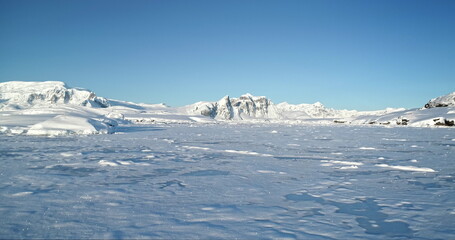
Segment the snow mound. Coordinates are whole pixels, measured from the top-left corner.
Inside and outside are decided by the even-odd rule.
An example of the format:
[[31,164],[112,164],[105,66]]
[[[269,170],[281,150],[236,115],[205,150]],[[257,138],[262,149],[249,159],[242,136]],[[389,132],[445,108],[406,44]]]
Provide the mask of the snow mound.
[[116,126],[116,122],[108,119],[96,119],[83,117],[62,115],[59,115],[54,117],[43,122],[38,123],[30,127],[31,128],[27,131],[27,135],[58,135],[79,134],[83,135],[104,133],[105,134],[109,133],[113,133]]
[[41,105],[46,106],[58,104],[64,104],[86,106],[98,108],[105,108],[109,106],[109,101],[104,98],[96,96],[95,93],[85,89],[67,87],[65,83],[57,81],[33,82],[12,81],[10,82],[0,83],[0,110],[9,110],[26,108],[37,105]]
[[427,104],[425,104],[424,108],[444,107],[455,107],[455,92],[453,92],[446,95],[441,96],[430,100]]

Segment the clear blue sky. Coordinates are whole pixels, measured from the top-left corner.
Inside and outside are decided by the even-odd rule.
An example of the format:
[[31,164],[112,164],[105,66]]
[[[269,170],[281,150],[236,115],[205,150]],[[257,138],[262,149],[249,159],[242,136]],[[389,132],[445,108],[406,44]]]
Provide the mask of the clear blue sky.
[[216,101],[225,95],[236,96],[249,92],[254,95],[266,95],[274,102],[309,103],[319,101],[329,107],[365,110],[381,109],[387,107],[420,107],[431,98],[455,91],[455,0],[390,0],[329,1],[243,0],[239,1],[161,0],[132,1],[100,0],[38,0],[0,0],[0,82],[16,80],[23,81],[64,81],[70,86],[88,88],[105,97],[136,102],[163,103],[173,106],[180,106],[203,100]]

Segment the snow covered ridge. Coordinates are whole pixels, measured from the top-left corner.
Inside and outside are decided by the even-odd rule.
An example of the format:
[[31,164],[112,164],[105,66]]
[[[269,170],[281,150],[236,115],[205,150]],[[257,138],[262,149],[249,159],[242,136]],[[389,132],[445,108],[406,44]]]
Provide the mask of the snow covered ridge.
[[[438,102],[438,108],[424,109],[387,108],[383,110],[373,111],[340,110],[329,108],[318,102],[311,104],[301,104],[295,105],[284,102],[275,105],[273,102],[265,97],[256,97],[249,94],[245,94],[238,98],[232,98],[225,96],[217,102],[200,102],[183,107],[184,114],[202,115],[216,120],[226,121],[263,122],[294,124],[337,124],[372,125],[402,126],[421,127],[446,126],[455,126],[455,107],[448,104],[451,94],[438,98],[433,102]],[[444,105],[440,104],[444,101]]]
[[0,83],[0,109],[21,109],[36,105],[63,104],[86,106],[105,108],[109,106],[109,101],[104,98],[96,96],[95,93],[85,89],[67,87],[65,83],[56,81],[36,82],[25,82],[13,81],[11,82]]
[[402,108],[398,109],[390,108],[384,110],[376,111],[337,110],[325,107],[322,103],[318,102],[311,104],[300,104],[296,105],[285,102],[276,104],[264,96],[253,96],[249,93],[236,98],[224,97],[217,102],[200,102],[184,107],[187,114],[198,114],[220,120],[253,120],[257,119],[280,120],[301,120],[319,118],[336,118],[351,117],[367,115],[381,115],[406,110]]
[[226,96],[215,102],[199,102],[183,107],[169,107],[163,104],[141,104],[103,98],[88,90],[77,88],[70,88],[62,82],[6,82],[0,84],[0,133],[7,134],[40,135],[97,134],[115,133],[120,123],[124,132],[131,128],[139,129],[137,124],[204,124],[221,122],[235,124],[242,122],[250,124],[261,123],[289,124],[300,125],[315,125],[350,124],[359,125],[372,124],[392,126],[404,125],[414,127],[455,126],[455,107],[453,103],[454,93],[434,99],[428,104],[432,107],[419,109],[398,109],[388,108],[384,110],[372,111],[339,110],[325,107],[322,103],[292,105],[287,102],[276,104],[266,97],[247,94],[234,98]]
[[444,107],[454,107],[455,105],[455,92],[452,92],[452,93],[432,99],[424,106],[425,108]]

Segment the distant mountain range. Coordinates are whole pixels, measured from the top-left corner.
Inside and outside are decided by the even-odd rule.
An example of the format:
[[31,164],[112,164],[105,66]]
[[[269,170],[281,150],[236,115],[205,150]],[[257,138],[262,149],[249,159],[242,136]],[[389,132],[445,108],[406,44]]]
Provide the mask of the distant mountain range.
[[[226,96],[215,102],[199,102],[181,107],[169,107],[163,104],[139,104],[130,102],[108,99],[98,96],[93,92],[85,89],[68,87],[65,83],[53,81],[43,82],[20,82],[16,81],[0,83],[0,132],[11,134],[48,134],[50,128],[52,133],[61,134],[83,133],[81,134],[114,132],[116,124],[138,124],[183,123],[199,122],[208,123],[222,122],[239,123],[258,123],[315,124],[359,124],[406,125],[418,127],[439,126],[452,126],[455,118],[455,92],[432,99],[421,109],[397,109],[391,108],[375,111],[338,110],[326,107],[321,103],[293,105],[285,102],[276,104],[266,97],[247,94],[234,98]],[[66,124],[57,124],[62,121]]]

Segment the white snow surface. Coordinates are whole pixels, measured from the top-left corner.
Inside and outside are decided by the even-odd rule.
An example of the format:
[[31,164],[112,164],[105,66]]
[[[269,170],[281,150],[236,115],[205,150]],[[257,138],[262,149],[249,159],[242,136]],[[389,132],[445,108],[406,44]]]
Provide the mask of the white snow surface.
[[[309,125],[320,124],[324,125],[339,124],[375,124],[389,126],[397,126],[428,127],[453,125],[455,118],[455,107],[443,107],[423,109],[388,109],[376,111],[339,110],[328,108],[321,103],[292,105],[287,102],[275,104],[265,96],[254,96],[250,94],[243,95],[238,98],[233,98],[226,96],[215,102],[200,102],[182,107],[169,107],[164,104],[141,104],[99,97],[93,92],[85,89],[68,87],[64,82],[10,82],[0,83],[0,132],[10,135],[19,134],[37,135],[88,134],[114,133],[118,125],[134,127],[150,124],[181,124],[248,123],[252,124],[265,123],[271,123],[301,125]],[[434,102],[447,103],[453,94],[434,99]]]
[[7,239],[373,239],[455,239],[455,193],[454,184],[455,128],[389,128],[365,125],[293,125],[264,123],[260,124],[191,124],[148,124],[118,127],[117,134],[104,134],[45,137],[20,135],[8,136],[0,134],[0,215],[0,237]]

